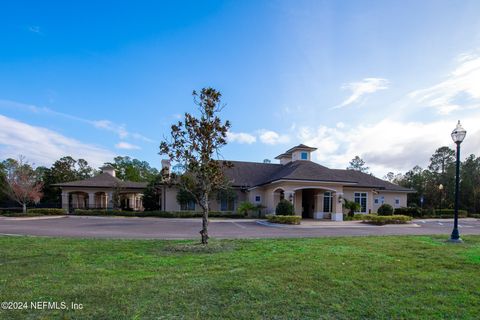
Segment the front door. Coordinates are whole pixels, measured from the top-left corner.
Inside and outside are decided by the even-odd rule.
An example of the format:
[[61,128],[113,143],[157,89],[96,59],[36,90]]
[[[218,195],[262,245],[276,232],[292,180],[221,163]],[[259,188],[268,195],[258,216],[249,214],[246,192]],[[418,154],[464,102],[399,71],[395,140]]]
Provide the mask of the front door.
[[313,218],[313,214],[315,209],[314,189],[305,189],[303,190],[302,191],[302,218]]

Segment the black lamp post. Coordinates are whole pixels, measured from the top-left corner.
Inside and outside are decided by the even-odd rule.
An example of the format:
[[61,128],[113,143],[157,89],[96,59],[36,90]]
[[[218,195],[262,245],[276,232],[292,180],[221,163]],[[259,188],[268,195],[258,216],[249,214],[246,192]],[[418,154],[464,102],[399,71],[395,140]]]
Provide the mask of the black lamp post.
[[458,229],[458,217],[459,195],[459,183],[460,161],[460,145],[464,139],[466,135],[466,131],[461,125],[459,120],[456,127],[451,134],[453,140],[456,144],[456,169],[455,192],[455,196],[454,219],[454,227],[451,235],[450,242],[463,242],[460,237]]

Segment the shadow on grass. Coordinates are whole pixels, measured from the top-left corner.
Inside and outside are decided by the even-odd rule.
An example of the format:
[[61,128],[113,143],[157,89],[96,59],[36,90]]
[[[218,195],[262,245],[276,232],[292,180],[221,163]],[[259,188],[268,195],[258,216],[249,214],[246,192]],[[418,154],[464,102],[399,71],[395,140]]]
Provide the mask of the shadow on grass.
[[232,251],[234,250],[236,246],[234,242],[230,241],[210,241],[209,245],[204,245],[199,242],[186,242],[170,244],[165,245],[163,249],[164,252],[173,253],[196,253],[201,254],[208,253],[208,254],[212,253],[216,253]]

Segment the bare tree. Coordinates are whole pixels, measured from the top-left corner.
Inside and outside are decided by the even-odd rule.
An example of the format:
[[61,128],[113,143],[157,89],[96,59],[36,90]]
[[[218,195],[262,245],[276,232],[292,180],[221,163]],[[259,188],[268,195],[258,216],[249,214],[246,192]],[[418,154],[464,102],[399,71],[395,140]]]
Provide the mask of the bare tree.
[[23,214],[27,211],[26,207],[29,202],[33,202],[38,203],[43,195],[42,191],[43,183],[38,181],[36,172],[28,162],[26,162],[24,157],[20,156],[18,160],[10,161],[8,166],[5,169],[5,181],[3,191],[8,197],[17,202],[23,207]]
[[218,115],[224,106],[221,102],[221,93],[212,88],[203,88],[200,93],[193,91],[194,101],[200,112],[201,117],[197,118],[185,112],[185,120],[171,126],[171,139],[160,144],[160,154],[166,154],[173,161],[182,165],[184,173],[175,180],[179,187],[190,193],[203,211],[201,237],[202,244],[208,244],[208,218],[210,197],[218,190],[226,187],[227,183],[223,173],[222,166],[232,165],[224,161],[219,161],[219,149],[227,144],[226,135],[230,125],[229,121],[222,122]]

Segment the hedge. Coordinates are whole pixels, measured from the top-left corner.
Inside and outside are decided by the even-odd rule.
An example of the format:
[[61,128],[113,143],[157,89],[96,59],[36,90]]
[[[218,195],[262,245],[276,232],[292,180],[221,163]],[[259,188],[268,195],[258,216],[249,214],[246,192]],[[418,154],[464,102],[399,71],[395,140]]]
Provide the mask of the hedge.
[[57,208],[34,208],[26,210],[29,213],[43,215],[65,215],[66,213],[67,212],[63,209]]
[[412,219],[411,217],[403,215],[381,216],[371,214],[367,214],[362,218],[363,222],[377,225],[394,224],[405,224],[411,221]]
[[[165,211],[133,211],[111,210],[102,210],[96,209],[92,210],[80,209],[76,209],[73,214],[75,215],[90,216],[119,216],[142,217],[151,217],[174,218],[195,218],[202,217],[203,213],[195,211],[177,211],[173,212]],[[209,211],[209,217],[236,218],[244,218],[246,215],[227,211]]]
[[269,222],[273,223],[286,224],[299,225],[301,221],[301,217],[300,216],[282,215],[267,215],[267,218]]
[[421,208],[415,207],[400,207],[402,208],[397,208],[394,210],[394,214],[397,215],[405,215],[413,217],[422,217],[424,213],[424,212]]
[[[423,209],[416,207],[404,207],[400,208],[396,208],[394,214],[397,215],[405,215],[416,218],[444,218],[449,219],[454,217],[454,209]],[[459,218],[464,218],[468,216],[468,212],[465,210],[459,210],[458,213]]]
[[380,206],[377,211],[378,215],[385,216],[390,216],[394,214],[394,210],[392,206],[390,204],[386,204],[386,203]]
[[285,199],[282,199],[277,205],[275,212],[277,215],[281,215],[288,216],[294,215],[294,209],[293,204],[289,201]]

